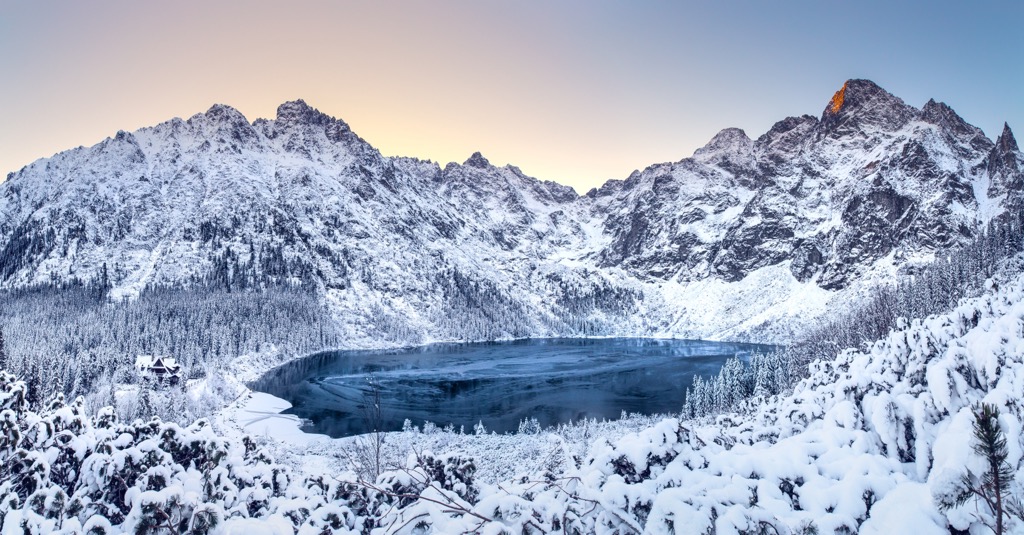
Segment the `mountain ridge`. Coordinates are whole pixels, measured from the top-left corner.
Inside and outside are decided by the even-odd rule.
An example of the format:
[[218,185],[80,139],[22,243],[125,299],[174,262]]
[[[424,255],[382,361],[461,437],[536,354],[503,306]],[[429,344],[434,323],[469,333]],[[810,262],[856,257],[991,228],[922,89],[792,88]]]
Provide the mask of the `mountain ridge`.
[[[770,331],[784,340],[788,328],[771,327],[817,316],[835,294],[882,281],[972,237],[1000,213],[1021,208],[1023,158],[1008,125],[994,142],[944,104],[929,101],[920,111],[867,80],[849,80],[820,115],[783,118],[755,140],[739,129],[723,129],[689,158],[652,165],[579,196],[571,187],[530,177],[511,165],[496,167],[477,151],[461,164],[384,156],[344,123],[297,99],[280,105],[275,119],[248,120],[234,108],[219,104],[186,120],[177,118],[31,163],[0,185],[0,287],[11,288],[62,280],[95,278],[108,264],[116,297],[129,296],[150,285],[214,279],[244,285],[269,280],[309,281],[320,289],[335,316],[365,342],[386,334],[411,341],[572,334],[647,334],[726,338]],[[469,316],[484,304],[491,309],[475,328],[451,318],[450,309]],[[705,303],[701,311],[680,300]],[[708,295],[717,295],[722,303],[706,303]]]

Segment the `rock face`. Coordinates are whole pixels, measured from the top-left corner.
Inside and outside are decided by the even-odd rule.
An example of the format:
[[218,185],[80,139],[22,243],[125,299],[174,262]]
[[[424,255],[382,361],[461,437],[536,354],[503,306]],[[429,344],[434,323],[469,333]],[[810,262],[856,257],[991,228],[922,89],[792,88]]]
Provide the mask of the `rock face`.
[[884,257],[892,255],[894,261],[954,246],[973,236],[982,224],[1021,199],[1021,154],[1007,128],[995,144],[945,105],[931,101],[918,111],[867,80],[850,80],[836,93],[818,119],[810,116],[786,118],[753,142],[737,129],[725,129],[690,158],[676,163],[653,166],[623,182],[590,192],[597,213],[605,214],[604,231],[613,241],[600,257],[603,265],[623,265],[641,279],[699,279],[715,277],[739,282],[753,270],[790,260],[791,273],[802,282],[811,280],[824,289],[842,289]]
[[[819,118],[808,115],[784,119],[754,141],[740,129],[725,129],[688,159],[653,166],[580,196],[568,187],[527,177],[515,166],[496,167],[477,152],[460,165],[382,156],[342,122],[298,101],[281,104],[275,119],[250,122],[236,110],[219,104],[185,121],[176,119],[131,133],[121,132],[95,146],[70,150],[27,166],[0,184],[0,288],[97,277],[106,269],[116,296],[127,296],[148,285],[216,280],[227,285],[286,279],[314,281],[339,319],[369,341],[384,326],[415,341],[452,338],[593,333],[736,337],[755,330],[768,319],[792,312],[794,298],[822,300],[868,275],[894,271],[908,262],[963,242],[1006,209],[1021,210],[1024,159],[1008,126],[994,143],[943,104],[930,101],[919,111],[867,80],[850,80],[834,95]],[[502,328],[476,332],[449,311],[459,310]],[[714,294],[714,303],[699,311],[692,304]]]

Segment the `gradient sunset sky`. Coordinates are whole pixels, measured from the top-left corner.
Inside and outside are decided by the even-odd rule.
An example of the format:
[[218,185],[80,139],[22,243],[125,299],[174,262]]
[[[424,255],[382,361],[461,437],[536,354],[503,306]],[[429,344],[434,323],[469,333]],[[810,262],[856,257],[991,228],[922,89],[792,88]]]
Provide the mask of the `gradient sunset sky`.
[[685,158],[724,127],[741,127],[754,139],[786,115],[820,114],[833,93],[849,78],[868,78],[918,108],[930,98],[943,101],[994,139],[1005,122],[1024,130],[1024,2],[728,1],[715,2],[537,1],[197,2],[60,1],[44,2],[0,0],[0,178],[39,158],[80,145],[92,145],[113,134],[204,111],[214,103],[231,104],[251,120],[273,116],[279,103],[299,98],[344,121],[384,154],[461,162],[478,149],[495,164],[513,163],[534,176],[570,184],[580,192],[653,163]]

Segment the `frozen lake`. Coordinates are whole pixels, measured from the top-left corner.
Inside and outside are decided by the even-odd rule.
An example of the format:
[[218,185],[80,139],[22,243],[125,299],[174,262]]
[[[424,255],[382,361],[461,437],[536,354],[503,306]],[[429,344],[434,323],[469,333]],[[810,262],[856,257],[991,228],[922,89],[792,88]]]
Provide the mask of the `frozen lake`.
[[400,430],[407,418],[419,427],[427,420],[441,427],[451,424],[468,432],[481,420],[489,432],[517,431],[520,420],[535,418],[544,426],[586,418],[618,418],[623,411],[647,414],[678,412],[694,375],[715,375],[728,357],[772,350],[772,346],[687,340],[661,340],[626,338],[600,339],[567,338],[462,344],[440,344],[401,350],[327,352],[313,355],[274,369],[252,385],[253,389],[287,400],[294,406],[286,412],[311,421],[306,430],[339,437],[372,431],[364,412],[372,379],[379,383],[384,431]]

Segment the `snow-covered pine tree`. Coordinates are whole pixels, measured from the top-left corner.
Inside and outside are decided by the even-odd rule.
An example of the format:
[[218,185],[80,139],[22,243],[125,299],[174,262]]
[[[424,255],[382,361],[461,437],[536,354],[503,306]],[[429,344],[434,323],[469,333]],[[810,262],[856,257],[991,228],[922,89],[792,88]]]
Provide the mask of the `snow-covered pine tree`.
[[703,416],[701,398],[703,394],[702,389],[702,379],[700,375],[695,375],[692,380],[692,386],[686,390],[686,398],[684,402],[684,413],[687,417],[696,418]]
[[785,367],[785,361],[777,351],[765,354],[756,354],[751,357],[750,366],[754,385],[750,391],[752,395],[762,397],[779,394],[789,386],[788,381],[789,374]]
[[727,410],[732,407],[741,400],[746,398],[748,394],[745,387],[745,378],[746,372],[743,364],[738,357],[734,356],[727,360],[720,372],[722,391],[720,395],[723,404],[721,410]]
[[689,386],[685,391],[684,404],[681,412],[682,418],[695,418],[695,410],[693,402],[693,396],[692,391]]
[[700,417],[709,414],[713,409],[714,399],[713,384],[710,380],[706,380],[700,376],[694,376],[695,417]]
[[941,505],[947,508],[953,505],[963,505],[973,498],[981,502],[994,518],[994,524],[987,524],[997,535],[1005,534],[1012,516],[1020,517],[1024,510],[1019,499],[1011,496],[1010,491],[1015,471],[1008,461],[1009,455],[1007,440],[999,422],[1000,412],[997,406],[984,403],[973,410],[974,418],[973,428],[974,440],[972,450],[986,461],[986,471],[979,475],[969,471],[961,477],[961,488],[953,503],[945,503]]
[[37,409],[40,407],[42,398],[42,383],[39,376],[39,370],[36,364],[32,363],[27,373],[26,382],[28,389],[26,396],[26,401],[30,409]]
[[8,359],[5,347],[5,343],[3,330],[4,329],[0,328],[0,370],[8,370]]
[[150,389],[144,384],[140,389],[138,401],[138,417],[143,420],[148,420],[154,416],[154,410],[152,402]]

